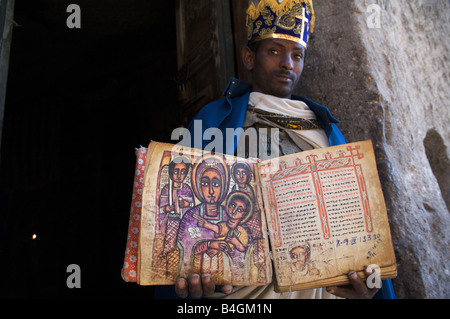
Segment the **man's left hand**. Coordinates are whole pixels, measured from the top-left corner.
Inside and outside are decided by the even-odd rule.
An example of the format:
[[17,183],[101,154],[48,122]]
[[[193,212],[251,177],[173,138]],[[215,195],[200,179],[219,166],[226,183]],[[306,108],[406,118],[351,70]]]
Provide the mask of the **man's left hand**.
[[[361,278],[357,272],[351,271],[348,275],[350,282],[350,286],[343,287],[339,287],[335,286],[326,288],[328,292],[338,297],[346,298],[351,299],[370,299],[378,292],[379,288],[368,288],[365,281]],[[366,277],[370,276],[374,271],[372,268],[368,267],[365,270]]]

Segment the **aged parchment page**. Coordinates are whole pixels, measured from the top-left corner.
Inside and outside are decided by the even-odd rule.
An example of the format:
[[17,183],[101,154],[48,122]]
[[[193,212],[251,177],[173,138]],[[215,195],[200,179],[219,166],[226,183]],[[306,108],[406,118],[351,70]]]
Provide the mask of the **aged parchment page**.
[[210,273],[217,285],[228,283],[235,285],[264,285],[272,281],[272,272],[265,216],[262,212],[261,195],[257,182],[256,159],[245,160],[222,154],[212,155],[208,153],[175,145],[152,142],[149,146],[145,169],[138,262],[138,285],[159,285],[174,284],[177,278],[182,277],[186,278],[192,273]]
[[347,282],[347,273],[351,270],[360,271],[361,276],[365,266],[376,264],[380,269],[382,278],[395,278],[396,270],[395,260],[384,200],[381,189],[371,141],[366,141],[304,152],[262,162],[258,164],[273,256],[277,284],[282,291],[326,286],[333,284],[343,284]]

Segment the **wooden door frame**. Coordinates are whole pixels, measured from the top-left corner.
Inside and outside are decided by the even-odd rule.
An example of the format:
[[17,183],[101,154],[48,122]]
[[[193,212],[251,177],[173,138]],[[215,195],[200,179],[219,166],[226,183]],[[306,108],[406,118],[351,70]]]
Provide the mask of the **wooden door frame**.
[[7,86],[9,63],[10,50],[12,37],[13,27],[13,21],[15,0],[0,0],[0,150],[2,143],[2,136],[4,117],[5,105],[5,101]]

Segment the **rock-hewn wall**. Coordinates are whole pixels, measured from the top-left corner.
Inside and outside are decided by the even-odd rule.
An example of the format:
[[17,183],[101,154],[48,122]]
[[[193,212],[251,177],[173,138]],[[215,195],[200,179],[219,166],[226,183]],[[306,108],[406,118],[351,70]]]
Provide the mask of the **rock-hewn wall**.
[[450,298],[450,266],[448,266],[450,237],[450,215],[447,206],[449,190],[450,162],[450,131],[447,126],[450,121],[449,94],[449,61],[450,3],[446,0],[363,0],[341,1],[315,0],[316,27],[308,54],[301,87],[298,92],[328,106],[342,122],[340,126],[349,141],[371,139],[374,143],[381,181],[386,199],[398,265],[398,278],[393,281],[398,298]]

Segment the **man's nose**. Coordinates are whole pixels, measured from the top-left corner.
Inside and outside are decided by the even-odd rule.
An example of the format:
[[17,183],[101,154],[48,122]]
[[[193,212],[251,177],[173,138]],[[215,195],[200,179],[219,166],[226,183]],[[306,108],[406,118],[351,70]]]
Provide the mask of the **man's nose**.
[[214,187],[213,189],[212,183],[210,183],[209,188],[209,194],[212,195],[214,194]]
[[280,64],[281,68],[288,70],[292,70],[294,66],[292,56],[291,58],[290,54],[286,54],[281,57],[281,59]]

